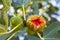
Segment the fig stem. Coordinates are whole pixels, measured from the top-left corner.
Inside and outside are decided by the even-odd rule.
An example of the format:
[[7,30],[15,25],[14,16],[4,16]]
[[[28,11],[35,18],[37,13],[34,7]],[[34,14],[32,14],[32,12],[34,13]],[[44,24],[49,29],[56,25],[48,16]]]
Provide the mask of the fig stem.
[[23,10],[24,20],[26,20],[25,8],[23,4],[22,6]]
[[44,40],[43,36],[42,38],[39,32],[37,32],[38,37],[39,35],[40,40]]

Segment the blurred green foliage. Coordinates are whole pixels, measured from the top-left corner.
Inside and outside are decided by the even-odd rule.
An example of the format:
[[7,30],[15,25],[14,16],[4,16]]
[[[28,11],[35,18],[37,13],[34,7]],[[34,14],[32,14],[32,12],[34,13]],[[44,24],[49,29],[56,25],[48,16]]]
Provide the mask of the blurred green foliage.
[[[17,25],[20,24],[20,22],[23,22],[24,23],[23,21],[25,20],[23,20],[24,19],[24,15],[21,16],[21,18],[20,18],[20,15],[19,15],[20,13],[17,12],[18,9],[21,10],[22,14],[24,14],[23,11],[22,5],[24,5],[24,8],[25,8],[26,19],[28,19],[28,16],[30,16],[30,15],[34,15],[34,14],[39,15],[39,9],[42,9],[43,11],[42,14],[41,14],[42,16],[45,17],[46,20],[47,21],[47,27],[46,28],[44,28],[44,30],[43,30],[43,37],[45,40],[60,40],[60,22],[57,21],[56,19],[53,18],[51,18],[51,14],[56,12],[56,11],[58,11],[58,8],[57,7],[55,7],[51,4],[48,1],[50,0],[0,0],[0,4],[2,4],[3,5],[3,8],[2,9],[0,9],[0,40],[6,40],[9,38],[17,31],[19,31],[14,35],[14,37],[11,38],[11,40],[19,40],[19,38],[22,35],[24,37],[24,40],[41,40],[39,38],[37,35],[34,35],[35,36],[27,35],[27,34],[25,34],[26,33],[26,28],[25,27],[22,30],[20,30],[20,27],[22,28],[21,26],[25,24],[22,24],[18,28],[14,29]],[[12,5],[14,8],[15,11],[13,16],[10,16],[7,14],[7,11],[9,11]],[[45,1],[50,7],[48,7],[46,9],[44,9],[45,6],[42,5],[42,2],[44,2]],[[47,16],[51,18],[51,20],[49,21],[47,20],[48,18],[44,16]],[[16,18],[11,18],[18,15],[18,14],[19,18],[17,17]],[[11,20],[14,21],[14,24],[12,23],[10,25]],[[8,28],[10,26],[10,28],[12,27],[12,29],[9,30]],[[27,10],[32,10],[32,11],[26,12]],[[43,15],[45,12],[47,15]],[[29,9],[30,6],[30,9]],[[21,18],[23,18],[21,19]],[[13,25],[11,26],[11,25]],[[12,30],[10,31],[10,30]],[[40,11],[41,12],[41,11]],[[19,19],[20,18],[20,19]],[[13,30],[14,29],[14,30]],[[6,32],[7,32],[7,33]],[[5,33],[6,33],[6,34]]]

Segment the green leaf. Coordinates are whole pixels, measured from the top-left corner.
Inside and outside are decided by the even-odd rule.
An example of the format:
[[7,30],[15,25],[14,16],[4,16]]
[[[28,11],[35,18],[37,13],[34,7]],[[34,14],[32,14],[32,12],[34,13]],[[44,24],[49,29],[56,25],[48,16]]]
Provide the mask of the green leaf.
[[19,40],[19,39],[18,35],[17,37],[14,37],[10,40]]
[[0,0],[0,4],[4,5],[2,6],[4,7],[0,10],[4,11],[8,11],[10,8],[11,4],[11,0],[6,1],[8,0]]
[[49,8],[49,10],[52,14],[53,13],[58,10],[58,8],[51,5]]
[[17,8],[22,6],[23,5],[27,6],[26,5],[31,1],[29,0],[12,0],[12,5]]
[[[23,28],[23,21],[22,18],[20,16],[16,16],[11,18],[11,20],[10,20],[10,27],[11,27],[11,30],[14,29],[17,26],[17,28],[13,31],[16,32],[20,30]],[[20,24],[20,25],[19,24]],[[18,25],[19,25],[19,26]]]
[[1,11],[0,12],[0,33],[5,32],[7,32],[8,22],[8,17],[6,12],[4,11],[5,12]]
[[38,7],[38,3],[36,2],[34,2],[32,6],[33,12],[34,14],[38,14],[39,12]]
[[7,11],[10,7],[10,3],[11,5],[10,0],[6,1],[8,0],[0,0],[3,6],[3,8],[4,9],[0,10],[0,33],[2,34],[6,32],[7,32],[8,26],[8,20]]
[[3,6],[4,4],[4,9],[2,10],[6,10],[5,11],[9,9],[10,9],[11,4],[11,0],[6,1],[8,0],[2,0]]
[[11,33],[8,34],[0,35],[0,40],[5,40],[11,35],[13,34]]
[[0,35],[3,35],[1,34],[8,32],[4,29],[6,28],[3,28],[4,26],[0,24]]
[[49,25],[49,26],[44,29],[44,38],[47,40],[60,40],[60,30],[59,32],[60,28],[60,22],[56,22]]
[[40,40],[38,37],[34,36],[27,35],[29,36],[27,37],[31,40]]

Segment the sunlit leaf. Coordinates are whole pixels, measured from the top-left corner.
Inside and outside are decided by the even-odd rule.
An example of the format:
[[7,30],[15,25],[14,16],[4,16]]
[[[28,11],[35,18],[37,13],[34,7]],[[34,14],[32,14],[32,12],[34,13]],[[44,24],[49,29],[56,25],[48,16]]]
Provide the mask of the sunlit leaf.
[[4,10],[6,7],[6,10],[10,8],[11,4],[11,0],[2,0],[3,6],[4,4]]
[[4,26],[0,24],[0,34],[2,34],[6,32],[8,32],[3,28]]
[[4,5],[2,6],[4,7],[0,10],[4,11],[8,11],[10,8],[11,4],[11,0],[6,1],[8,0],[0,0],[0,4]]
[[7,32],[8,22],[8,17],[6,12],[4,12],[0,11],[0,33],[3,32]]

